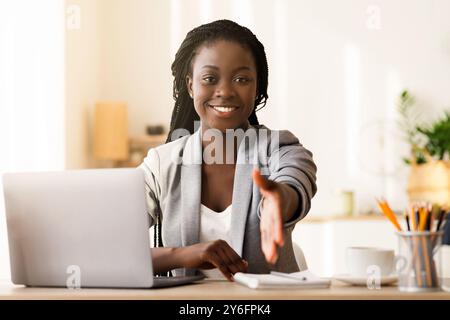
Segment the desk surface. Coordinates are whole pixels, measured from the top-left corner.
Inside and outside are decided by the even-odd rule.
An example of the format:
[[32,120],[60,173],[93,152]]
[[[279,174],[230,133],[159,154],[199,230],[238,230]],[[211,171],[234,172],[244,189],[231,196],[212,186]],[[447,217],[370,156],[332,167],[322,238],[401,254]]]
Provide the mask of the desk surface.
[[51,288],[34,288],[14,285],[8,282],[0,282],[0,299],[56,299],[80,299],[84,300],[93,299],[122,299],[145,300],[234,300],[288,300],[327,299],[361,299],[365,300],[388,299],[437,299],[450,300],[450,293],[444,291],[420,293],[408,293],[400,292],[396,286],[383,286],[378,290],[371,290],[365,287],[359,287],[346,285],[334,281],[329,289],[311,289],[253,290],[235,283],[220,281],[204,280],[193,284],[178,287],[154,289],[81,289]]

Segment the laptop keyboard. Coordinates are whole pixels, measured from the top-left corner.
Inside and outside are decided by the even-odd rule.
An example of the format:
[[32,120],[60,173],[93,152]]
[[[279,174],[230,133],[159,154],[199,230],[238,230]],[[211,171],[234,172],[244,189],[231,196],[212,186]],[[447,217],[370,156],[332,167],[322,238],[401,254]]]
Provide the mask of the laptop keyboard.
[[203,275],[195,275],[193,276],[176,276],[172,277],[162,276],[154,277],[153,282],[153,287],[168,287],[182,285],[187,284],[204,279],[206,277]]

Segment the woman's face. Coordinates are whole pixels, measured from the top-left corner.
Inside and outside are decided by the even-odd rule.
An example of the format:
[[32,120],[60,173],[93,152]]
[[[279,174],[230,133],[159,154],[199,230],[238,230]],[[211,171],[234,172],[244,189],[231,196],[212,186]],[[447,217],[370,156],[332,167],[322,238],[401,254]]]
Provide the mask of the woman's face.
[[250,50],[235,42],[223,40],[219,40],[200,47],[192,62],[192,75],[186,78],[189,93],[193,99],[195,109],[202,122],[202,129],[215,128],[223,132],[227,129],[248,128],[248,118],[253,110],[256,97],[257,79],[256,64]]

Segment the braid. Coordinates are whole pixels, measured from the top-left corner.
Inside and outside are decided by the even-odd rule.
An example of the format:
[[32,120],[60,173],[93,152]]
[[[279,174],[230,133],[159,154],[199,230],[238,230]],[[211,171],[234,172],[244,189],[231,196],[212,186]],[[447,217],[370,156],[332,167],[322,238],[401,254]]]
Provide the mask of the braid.
[[256,114],[256,107],[262,105],[258,110],[265,106],[268,96],[267,92],[268,80],[268,65],[263,45],[249,29],[229,20],[219,20],[202,25],[188,32],[177,53],[171,67],[173,78],[173,97],[175,101],[170,124],[170,128],[166,143],[172,141],[171,137],[174,130],[183,128],[192,134],[194,131],[194,121],[200,120],[198,115],[195,110],[192,99],[189,94],[186,83],[186,77],[191,74],[191,63],[196,54],[196,50],[203,44],[217,40],[228,40],[236,42],[245,46],[250,49],[254,57],[257,70],[257,96],[255,100],[254,108],[248,120],[251,125],[257,125],[259,124]]

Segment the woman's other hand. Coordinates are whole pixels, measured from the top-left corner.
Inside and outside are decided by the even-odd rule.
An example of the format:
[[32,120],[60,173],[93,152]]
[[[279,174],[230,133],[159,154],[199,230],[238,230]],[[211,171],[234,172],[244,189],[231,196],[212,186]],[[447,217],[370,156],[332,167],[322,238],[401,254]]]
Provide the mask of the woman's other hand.
[[216,240],[210,242],[200,243],[185,247],[177,248],[178,254],[180,255],[181,265],[186,268],[209,269],[218,268],[229,281],[233,281],[233,274],[240,272],[246,272],[249,264],[237,254],[229,245],[225,240]]

